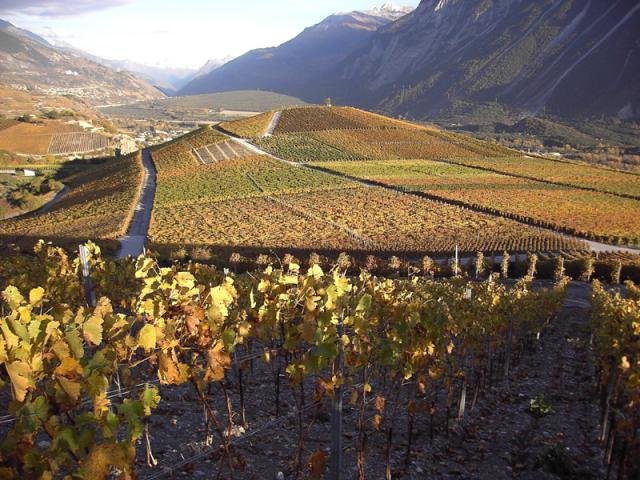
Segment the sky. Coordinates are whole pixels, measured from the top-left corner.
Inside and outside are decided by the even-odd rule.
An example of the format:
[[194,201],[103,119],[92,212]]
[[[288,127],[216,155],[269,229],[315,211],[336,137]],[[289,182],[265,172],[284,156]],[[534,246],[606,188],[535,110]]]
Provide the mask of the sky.
[[[223,59],[238,56],[253,48],[276,46],[300,33],[304,28],[316,24],[332,13],[356,10],[366,10],[382,4],[382,0],[0,0],[0,18],[52,40],[66,42],[89,53],[108,59],[126,59],[149,65],[198,68],[210,59]],[[397,5],[418,6],[419,0],[398,0]]]

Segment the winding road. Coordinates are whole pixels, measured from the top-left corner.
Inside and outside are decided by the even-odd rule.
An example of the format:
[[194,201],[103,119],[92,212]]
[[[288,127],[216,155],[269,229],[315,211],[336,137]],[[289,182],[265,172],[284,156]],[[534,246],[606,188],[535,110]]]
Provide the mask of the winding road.
[[143,166],[145,171],[145,175],[143,187],[132,219],[126,236],[119,239],[120,247],[117,253],[117,258],[121,259],[130,256],[136,257],[143,253],[148,233],[154,201],[156,186],[156,170],[152,160],[149,149],[143,149],[142,154]]

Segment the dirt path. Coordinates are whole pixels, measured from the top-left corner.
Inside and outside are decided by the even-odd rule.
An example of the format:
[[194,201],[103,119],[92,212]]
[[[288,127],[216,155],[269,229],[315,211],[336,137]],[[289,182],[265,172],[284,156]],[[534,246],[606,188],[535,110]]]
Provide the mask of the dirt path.
[[[589,285],[575,282],[569,286],[563,310],[543,336],[536,353],[525,358],[513,372],[509,386],[503,385],[498,392],[489,394],[446,444],[441,452],[436,451],[431,465],[425,467],[430,473],[428,478],[447,479],[580,479],[604,479],[601,449],[597,442],[599,415],[595,392],[594,370],[589,342]],[[553,410],[548,416],[536,417],[529,412],[530,400],[544,396],[545,401]]]
[[145,176],[143,188],[126,236],[120,239],[120,247],[117,254],[117,258],[123,258],[129,256],[139,256],[143,251],[147,236],[150,223],[155,194],[156,184],[156,170],[151,157],[149,150],[145,149],[142,153],[143,164],[145,172]]
[[265,133],[262,137],[268,137],[272,136],[274,131],[277,126],[280,119],[282,113],[281,111],[277,111],[273,115]]

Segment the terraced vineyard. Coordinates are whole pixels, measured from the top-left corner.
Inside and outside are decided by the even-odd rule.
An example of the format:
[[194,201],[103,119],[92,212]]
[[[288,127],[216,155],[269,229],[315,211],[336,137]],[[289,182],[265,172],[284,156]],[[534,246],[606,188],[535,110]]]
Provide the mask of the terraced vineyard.
[[249,156],[252,152],[242,145],[230,140],[219,142],[196,149],[193,150],[199,162],[204,165],[224,161],[237,159]]
[[7,243],[31,244],[40,239],[52,240],[59,244],[77,246],[77,243],[88,239],[103,240],[106,245],[115,246],[115,240],[126,232],[142,184],[143,170],[140,154],[136,153],[129,156],[109,160],[104,163],[85,169],[81,172],[63,180],[70,190],[47,212],[0,222],[0,242]]
[[380,184],[423,193],[427,197],[513,219],[525,223],[615,245],[640,245],[640,177],[629,173],[566,162],[529,157],[492,143],[430,127],[418,126],[373,115],[350,108],[307,108],[285,110],[273,136],[255,141],[259,147],[276,156],[290,161],[308,163],[325,171],[332,171],[358,179],[372,180]]
[[[501,147],[428,127],[417,126],[352,109],[317,107],[284,110],[272,136],[254,140],[259,146],[293,162],[284,161],[257,154],[245,144],[207,126],[151,150],[157,171],[156,188],[149,237],[150,242],[163,251],[204,246],[243,251],[294,250],[336,252],[346,250],[389,256],[400,254],[416,258],[425,254],[450,255],[457,246],[462,252],[551,252],[587,250],[587,244],[559,232],[621,244],[636,244],[640,236],[640,201],[610,194],[505,175],[459,164],[468,161],[500,162],[505,152]],[[111,188],[109,200],[99,203],[102,213],[91,210],[97,206],[80,200],[82,207],[61,203],[50,214],[66,208],[71,211],[69,228],[92,239],[89,229],[94,228],[96,238],[114,238],[125,200],[119,196],[135,183],[125,186],[126,175],[140,175],[140,170],[109,173],[113,188],[91,183],[91,174],[74,184],[74,191],[101,194]],[[65,228],[65,218],[41,216],[19,226],[6,227],[7,233],[49,236]],[[254,121],[242,120],[224,128],[258,132],[271,117],[267,115]],[[581,177],[586,183],[592,174],[586,173]],[[70,202],[78,193],[64,198]]]
[[189,133],[179,138],[165,144],[153,148],[153,157],[159,176],[171,175],[182,170],[188,170],[197,166],[199,162],[194,152],[207,146],[211,146],[224,141],[228,138],[207,126]]

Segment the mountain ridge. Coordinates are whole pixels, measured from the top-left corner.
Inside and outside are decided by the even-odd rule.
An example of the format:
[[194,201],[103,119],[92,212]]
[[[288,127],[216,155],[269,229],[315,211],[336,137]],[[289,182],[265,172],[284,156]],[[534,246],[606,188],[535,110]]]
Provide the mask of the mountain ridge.
[[365,46],[367,41],[380,27],[385,26],[408,12],[410,7],[395,8],[387,5],[367,12],[355,11],[331,15],[317,24],[307,28],[294,38],[276,47],[254,49],[207,74],[191,82],[180,91],[179,95],[206,93],[212,90],[225,91],[241,89],[255,89],[279,91],[295,96],[320,86],[329,72],[350,54]]
[[[416,119],[438,118],[464,106],[471,109],[489,103],[499,104],[519,116],[549,113],[563,118],[616,117],[627,120],[640,119],[640,45],[637,34],[640,29],[640,3],[633,0],[602,1],[598,0],[422,0],[416,9],[392,19],[378,17],[378,24],[367,22],[367,12],[332,15],[279,47],[254,50],[186,86],[180,94],[203,93],[230,90],[236,85],[245,89],[265,89],[296,96],[310,102],[319,102],[330,96],[337,102]],[[337,24],[358,39],[350,43],[330,30]],[[311,38],[334,35],[333,46],[343,55],[329,55],[330,45]],[[301,78],[297,83],[290,79],[297,75]],[[307,46],[315,43],[317,52]]]
[[116,71],[93,60],[86,53],[76,50],[56,47],[43,38],[3,20],[0,24],[0,83],[17,89],[61,96],[68,95],[75,96],[93,105],[117,103],[127,103],[165,97],[160,91],[148,83],[125,71]]

